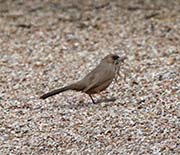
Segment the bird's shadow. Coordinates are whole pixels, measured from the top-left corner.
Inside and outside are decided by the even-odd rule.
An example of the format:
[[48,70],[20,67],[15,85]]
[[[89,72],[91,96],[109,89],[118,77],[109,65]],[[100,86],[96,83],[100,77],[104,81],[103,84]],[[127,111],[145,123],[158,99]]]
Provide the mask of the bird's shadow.
[[[116,101],[116,98],[115,97],[111,97],[111,98],[100,99],[95,102],[95,104],[99,104],[103,102],[112,102]],[[91,101],[91,103],[92,103],[92,102]],[[94,103],[93,102],[93,104],[94,104]]]
[[74,109],[88,107],[96,105],[101,105],[99,104],[105,102],[105,103],[117,101],[115,100],[118,98],[112,97],[111,98],[99,99],[94,102],[96,103],[91,102],[93,101],[85,102],[78,103],[76,104],[72,103],[64,105],[60,105],[61,108],[65,108]]

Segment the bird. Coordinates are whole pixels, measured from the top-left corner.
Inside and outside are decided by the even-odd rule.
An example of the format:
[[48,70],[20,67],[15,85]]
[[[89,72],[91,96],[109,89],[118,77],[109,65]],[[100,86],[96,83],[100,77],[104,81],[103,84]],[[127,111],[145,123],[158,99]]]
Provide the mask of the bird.
[[119,57],[117,54],[109,54],[103,58],[97,66],[96,68],[95,68],[85,76],[85,77],[78,81],[71,84],[58,89],[56,89],[44,94],[45,95],[40,96],[40,99],[45,99],[54,95],[61,93],[65,91],[71,90],[83,92],[89,95],[89,96],[94,104],[95,104],[95,102],[92,96],[93,94],[97,94],[104,90],[112,83],[113,79],[115,79],[116,73],[119,67],[120,62],[123,62],[126,58],[126,56]]

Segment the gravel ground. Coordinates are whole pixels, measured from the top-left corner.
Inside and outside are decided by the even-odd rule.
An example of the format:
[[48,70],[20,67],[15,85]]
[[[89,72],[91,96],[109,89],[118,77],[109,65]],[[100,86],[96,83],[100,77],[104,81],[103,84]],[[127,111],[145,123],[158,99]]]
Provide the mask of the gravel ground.
[[[65,1],[31,0],[27,1],[19,0],[0,0],[0,7],[0,154],[6,155],[49,154],[82,154],[115,155],[113,154],[128,155],[180,155],[180,149],[180,0],[160,0],[154,1],[148,0],[114,1],[103,0],[95,1],[71,0]],[[45,100],[37,99],[45,92],[63,86],[79,79],[96,66],[103,57],[109,53],[126,54],[128,58],[121,68],[122,76],[118,78],[118,82],[111,85],[103,94],[108,100],[113,98],[117,100],[106,102],[102,100],[98,104],[94,105],[86,94],[70,91],[58,95]],[[100,101],[101,95],[96,95],[95,99]]]

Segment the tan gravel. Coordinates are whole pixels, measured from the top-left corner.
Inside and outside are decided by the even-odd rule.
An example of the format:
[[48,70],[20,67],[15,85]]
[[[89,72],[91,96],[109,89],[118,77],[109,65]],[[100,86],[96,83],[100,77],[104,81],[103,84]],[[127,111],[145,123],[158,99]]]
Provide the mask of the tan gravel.
[[[39,0],[31,1],[15,0],[0,0],[0,7],[0,154],[6,155],[13,154],[17,155],[38,154],[49,155],[56,154],[111,155],[117,154],[124,155],[180,155],[180,150],[180,0],[158,0],[154,1],[148,0],[114,1],[102,0],[92,1],[74,0],[62,1]],[[70,83],[82,77],[97,65],[103,57],[109,53],[126,54],[128,58],[127,62],[122,66],[122,77],[118,77],[118,82],[111,85],[103,94],[109,99],[116,98],[116,100],[107,102],[103,100],[96,105],[92,104],[90,98],[85,94],[69,91],[43,101],[38,99],[43,93]],[[101,96],[96,94],[96,100],[100,100]]]

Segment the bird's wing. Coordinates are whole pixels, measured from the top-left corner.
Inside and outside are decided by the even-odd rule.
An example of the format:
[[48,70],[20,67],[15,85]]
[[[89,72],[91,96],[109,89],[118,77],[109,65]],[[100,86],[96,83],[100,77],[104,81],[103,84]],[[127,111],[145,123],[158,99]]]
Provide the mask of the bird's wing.
[[100,65],[91,72],[84,78],[85,81],[89,81],[89,83],[88,83],[86,88],[82,91],[84,92],[88,92],[87,91],[93,88],[95,88],[103,84],[103,83],[108,81],[113,78],[113,77],[112,73],[113,74],[111,69],[103,67],[101,67]]

